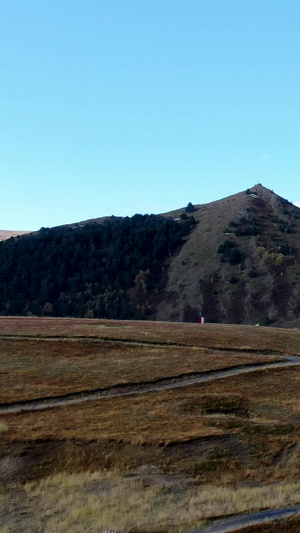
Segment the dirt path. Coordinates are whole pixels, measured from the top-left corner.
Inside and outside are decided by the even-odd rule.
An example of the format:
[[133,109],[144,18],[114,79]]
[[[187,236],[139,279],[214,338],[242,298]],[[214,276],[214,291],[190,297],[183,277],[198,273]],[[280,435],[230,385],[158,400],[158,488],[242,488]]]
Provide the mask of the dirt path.
[[275,521],[289,517],[300,515],[300,505],[290,507],[281,509],[271,509],[248,514],[244,514],[222,520],[219,520],[210,526],[195,530],[190,533],[227,533],[237,531],[241,531],[250,525],[256,525],[268,522]]
[[99,389],[76,392],[54,397],[40,398],[32,400],[0,404],[0,414],[11,413],[19,413],[23,411],[29,411],[47,409],[60,406],[87,401],[124,396],[134,395],[192,385],[233,376],[239,374],[294,365],[300,365],[300,357],[289,357],[283,361],[271,363],[261,363],[241,365],[218,370],[185,374],[170,378],[163,378],[155,381],[132,384],[122,384],[103,389]]

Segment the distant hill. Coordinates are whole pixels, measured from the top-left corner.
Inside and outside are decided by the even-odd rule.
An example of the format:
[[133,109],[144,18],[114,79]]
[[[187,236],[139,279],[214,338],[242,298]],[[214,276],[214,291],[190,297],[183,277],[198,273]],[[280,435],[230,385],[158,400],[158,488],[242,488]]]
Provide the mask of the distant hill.
[[115,318],[133,318],[199,322],[201,314],[209,322],[256,324],[297,327],[300,323],[300,209],[263,186],[259,184],[244,191],[212,203],[184,207],[161,215],[136,215],[130,218],[107,217],[56,228],[42,229],[36,233],[0,243],[0,314],[29,314],[59,316],[81,316]]
[[0,241],[2,241],[11,238],[9,237],[14,237],[26,234],[31,232],[25,231],[20,231],[0,230]]

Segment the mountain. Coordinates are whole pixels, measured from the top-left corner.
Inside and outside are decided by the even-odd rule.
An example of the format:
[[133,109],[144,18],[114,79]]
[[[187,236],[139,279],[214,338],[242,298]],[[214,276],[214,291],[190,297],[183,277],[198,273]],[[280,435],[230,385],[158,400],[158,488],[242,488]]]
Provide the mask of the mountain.
[[[155,287],[160,277],[165,260],[174,254],[196,222],[192,216],[175,221],[171,218],[155,215],[136,215],[123,218],[111,217],[100,222],[89,222],[53,228],[42,228],[37,232],[13,239],[9,239],[0,243],[0,315],[23,315],[74,316],[96,318],[145,318],[148,311],[144,304],[139,302],[139,293],[143,294]],[[138,290],[138,300],[133,302],[129,292],[135,286]]]
[[17,236],[26,234],[31,232],[26,231],[22,231],[12,230],[13,231],[7,230],[0,230],[0,241],[2,241],[8,239],[12,237],[16,237]]
[[201,313],[208,321],[234,323],[287,324],[299,319],[300,311],[300,209],[263,186],[259,184],[250,189],[209,204],[197,205],[193,214],[197,224],[179,253],[170,262],[167,275],[160,288],[160,296],[153,316],[159,320],[190,321],[198,321]]
[[300,325],[300,209],[263,186],[259,184],[249,189],[215,202],[183,208],[159,215],[136,215],[130,218],[109,217],[48,229],[42,228],[39,232],[0,243],[0,314],[29,314],[57,316],[79,316],[113,318],[130,318],[198,322],[201,315],[209,322],[279,325],[294,327]]

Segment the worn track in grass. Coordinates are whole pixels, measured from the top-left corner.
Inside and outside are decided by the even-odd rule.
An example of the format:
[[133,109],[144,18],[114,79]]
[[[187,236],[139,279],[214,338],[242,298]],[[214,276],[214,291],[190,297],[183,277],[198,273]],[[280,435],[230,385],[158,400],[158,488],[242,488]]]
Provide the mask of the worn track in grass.
[[[211,351],[218,350],[224,352],[234,352],[241,353],[241,348],[231,347],[209,346],[199,344],[195,345],[182,342],[169,342],[160,340],[158,341],[150,341],[138,339],[127,339],[115,337],[111,338],[97,335],[93,336],[91,335],[87,336],[81,335],[71,336],[51,335],[47,336],[43,335],[32,335],[28,334],[19,335],[1,334],[0,332],[0,339],[11,340],[23,340],[46,341],[52,342],[61,341],[65,341],[74,342],[78,341],[91,342],[95,342],[105,344],[120,344],[138,346],[158,347],[179,348],[193,348],[211,350]],[[282,350],[266,349],[244,348],[246,352],[252,354],[257,354],[278,356],[282,356]]]
[[228,533],[238,531],[242,533],[243,529],[251,525],[256,525],[265,523],[284,519],[288,517],[296,516],[300,514],[300,505],[279,509],[269,509],[253,513],[239,515],[222,520],[219,520],[210,526],[195,530],[191,533]]
[[256,371],[300,364],[300,357],[286,356],[284,361],[269,363],[262,363],[248,364],[231,367],[224,369],[184,374],[174,377],[164,378],[153,381],[136,383],[137,384],[122,384],[100,389],[88,390],[57,396],[40,398],[24,401],[0,404],[0,414],[11,413],[19,413],[25,411],[30,411],[46,409],[61,406],[93,400],[141,394],[192,385],[233,376],[238,374]]

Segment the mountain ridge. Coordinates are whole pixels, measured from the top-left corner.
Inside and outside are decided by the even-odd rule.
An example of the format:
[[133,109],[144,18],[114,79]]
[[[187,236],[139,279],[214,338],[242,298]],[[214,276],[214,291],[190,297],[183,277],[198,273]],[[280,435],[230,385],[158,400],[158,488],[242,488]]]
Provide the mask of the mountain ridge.
[[[288,320],[292,320],[294,313],[299,314],[299,295],[298,284],[295,280],[300,273],[299,264],[299,255],[300,209],[263,186],[259,184],[247,190],[210,203],[196,206],[193,214],[197,223],[188,240],[170,266],[164,299],[155,315],[157,319],[196,321],[201,313],[210,321],[242,323],[274,323],[288,315]],[[219,247],[229,242],[227,250],[235,250],[236,258],[226,257],[226,248],[222,251]],[[280,304],[284,307],[284,311],[279,310]],[[296,302],[292,305],[293,298]]]
[[[80,309],[80,316],[110,317],[107,307],[119,296],[132,318],[190,322],[199,322],[201,315],[209,322],[218,322],[291,326],[300,324],[300,208],[259,184],[246,190],[206,204],[189,205],[160,215],[136,215],[132,217],[104,217],[47,229],[14,239],[9,245],[8,258],[13,269],[17,260],[16,245],[22,250],[23,260],[17,268],[13,282],[9,268],[1,276],[9,288],[2,293],[3,304],[1,314],[8,314],[11,309],[21,313],[48,314],[55,316],[76,316]],[[26,303],[27,295],[23,296],[23,304],[12,306],[11,299],[15,297],[13,286],[21,292],[24,283],[31,287],[29,292],[35,304]],[[40,256],[47,263],[46,272],[32,275],[30,264]],[[82,299],[82,306],[66,303]],[[56,298],[65,302],[57,307]],[[47,247],[41,251],[38,241]],[[137,258],[135,249],[139,249],[141,255]],[[119,318],[115,310],[111,318]],[[165,218],[169,221],[167,225],[161,223]],[[106,231],[105,244],[101,240]],[[85,266],[84,278],[81,270]],[[107,272],[105,265],[111,265]]]
[[0,230],[0,241],[2,241],[8,239],[12,237],[15,237],[30,233],[31,233],[30,231],[16,230]]

